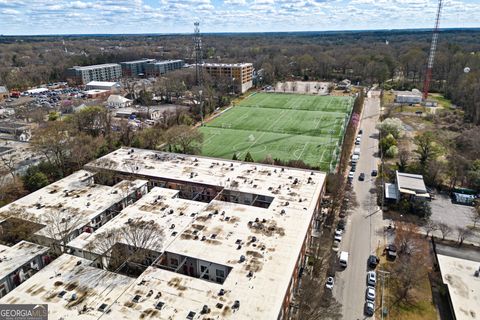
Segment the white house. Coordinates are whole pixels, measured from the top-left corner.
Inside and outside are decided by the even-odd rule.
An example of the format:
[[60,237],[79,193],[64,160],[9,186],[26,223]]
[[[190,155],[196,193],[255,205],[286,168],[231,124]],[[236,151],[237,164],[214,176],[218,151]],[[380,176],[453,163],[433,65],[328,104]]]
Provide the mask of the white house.
[[419,90],[415,89],[411,90],[413,91],[396,91],[395,94],[396,96],[395,101],[396,103],[407,104],[418,104],[422,102],[422,94]]
[[107,102],[107,106],[111,108],[122,108],[129,107],[132,105],[133,101],[119,95],[110,95],[108,98]]

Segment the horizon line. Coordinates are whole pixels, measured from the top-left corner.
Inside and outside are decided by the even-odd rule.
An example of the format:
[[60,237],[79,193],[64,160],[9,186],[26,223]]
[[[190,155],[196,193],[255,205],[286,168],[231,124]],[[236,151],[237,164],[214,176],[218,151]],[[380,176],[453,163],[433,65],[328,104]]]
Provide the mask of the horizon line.
[[[203,35],[215,35],[238,34],[277,34],[281,33],[285,34],[292,33],[354,33],[387,31],[394,32],[403,31],[424,32],[433,31],[433,28],[401,28],[397,29],[361,29],[355,30],[351,29],[347,30],[331,30],[303,31],[302,30],[296,31],[258,31],[244,32],[240,31],[222,32],[202,32]],[[170,33],[86,33],[44,34],[0,34],[0,37],[46,37],[65,36],[69,37],[76,36],[147,36],[186,35],[190,35],[194,32],[172,32]],[[480,31],[480,27],[456,27],[454,28],[439,28],[439,31],[464,30],[476,30]]]

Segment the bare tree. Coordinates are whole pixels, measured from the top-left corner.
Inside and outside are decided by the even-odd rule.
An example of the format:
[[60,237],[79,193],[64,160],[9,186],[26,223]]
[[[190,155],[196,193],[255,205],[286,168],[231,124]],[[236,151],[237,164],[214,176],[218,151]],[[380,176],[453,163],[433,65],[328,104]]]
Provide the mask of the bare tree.
[[159,253],[162,249],[164,238],[164,232],[163,227],[154,222],[139,219],[132,221],[130,219],[126,225],[101,232],[97,235],[95,241],[90,242],[87,246],[86,249],[96,254],[101,258],[105,268],[111,271],[118,270],[124,264],[129,262],[137,264],[145,264],[145,261],[152,252]]
[[438,224],[433,221],[429,219],[425,224],[424,226],[423,226],[426,232],[426,237],[428,237],[430,233],[435,231],[439,229],[439,228]]
[[3,173],[7,173],[11,175],[14,182],[16,182],[17,177],[15,173],[18,163],[18,159],[17,155],[14,152],[0,156],[0,174],[3,175]]
[[446,237],[451,234],[452,230],[452,228],[448,225],[444,223],[439,223],[438,226],[438,228],[442,234],[442,240],[445,240]]
[[473,235],[473,233],[470,229],[466,228],[457,228],[457,237],[459,246],[461,246],[465,240]]
[[473,223],[473,229],[476,229],[476,226],[479,221],[480,223],[480,204],[477,204],[473,210],[470,216],[470,218]]
[[38,222],[44,224],[45,228],[41,230],[54,252],[59,253],[64,252],[66,244],[78,235],[82,231],[80,231],[82,216],[79,214],[78,209],[65,208],[63,209],[53,209],[46,212],[38,219]]

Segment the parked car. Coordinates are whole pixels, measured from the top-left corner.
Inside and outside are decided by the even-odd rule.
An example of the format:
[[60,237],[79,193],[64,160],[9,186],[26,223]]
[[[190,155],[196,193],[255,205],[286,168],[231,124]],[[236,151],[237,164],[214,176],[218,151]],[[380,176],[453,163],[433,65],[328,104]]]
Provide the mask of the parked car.
[[337,235],[337,233],[334,237],[334,241],[341,242],[342,238],[342,235]]
[[326,283],[326,288],[331,289],[333,289],[334,283],[334,278],[332,277],[328,277]]
[[353,163],[351,166],[351,170],[349,171],[355,172],[356,170],[356,163]]
[[376,272],[374,271],[371,271],[367,272],[367,285],[370,286],[375,287],[376,283]]
[[354,171],[350,171],[348,175],[348,179],[352,180],[354,177]]
[[365,179],[365,174],[364,173],[360,173],[359,178],[360,181],[364,181]]
[[339,229],[345,231],[345,229],[346,225],[345,220],[341,219],[341,221],[340,219],[337,225],[337,229]]
[[340,246],[340,242],[334,241],[332,248],[333,251],[337,252],[339,250]]
[[365,315],[369,316],[373,316],[375,309],[374,303],[370,301],[366,301],[365,304],[364,311]]
[[341,236],[343,234],[343,230],[337,228],[335,231],[335,235],[337,235]]
[[371,175],[372,176],[377,176],[378,175],[378,171],[376,170],[372,170]]
[[371,286],[368,286],[366,290],[366,300],[368,301],[375,302],[375,288]]
[[397,256],[397,249],[395,245],[391,244],[388,244],[385,249],[387,258],[391,260],[395,260]]
[[359,135],[363,134],[363,130],[361,128],[358,133]]
[[378,257],[374,255],[370,255],[368,259],[368,265],[370,268],[375,269],[379,262],[379,258]]
[[355,143],[355,145],[360,145],[361,139],[360,138],[356,138]]

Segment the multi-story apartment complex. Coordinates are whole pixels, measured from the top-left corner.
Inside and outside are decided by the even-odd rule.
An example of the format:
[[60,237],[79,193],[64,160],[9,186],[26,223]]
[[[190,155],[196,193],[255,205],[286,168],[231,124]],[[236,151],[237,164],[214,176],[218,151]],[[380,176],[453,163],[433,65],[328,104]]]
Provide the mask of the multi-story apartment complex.
[[[67,252],[0,299],[0,303],[47,303],[51,318],[100,319],[139,319],[149,317],[164,319],[289,319],[293,294],[297,289],[321,206],[326,176],[323,172],[128,148],[121,148],[87,165],[83,170],[27,196],[1,209],[0,216],[16,210],[25,211],[38,218],[33,233],[48,236],[49,219],[56,218],[76,232],[62,239]],[[145,228],[143,232],[136,227]]]
[[216,63],[204,63],[203,66],[203,70],[211,76],[216,79],[222,79],[227,82],[230,81],[236,93],[243,93],[252,87],[253,83],[252,81],[253,77],[253,63],[222,64]]
[[156,62],[156,60],[154,59],[149,59],[145,58],[139,60],[123,62],[120,63],[122,70],[123,76],[130,77],[139,77],[137,76],[145,75],[146,71],[146,66],[147,64]]
[[122,77],[122,68],[120,64],[106,64],[87,66],[75,66],[67,70],[67,79],[72,82],[79,84],[86,84],[92,81],[108,81],[117,80]]
[[181,69],[184,65],[184,61],[182,60],[166,60],[164,61],[159,61],[147,63],[145,66],[145,74],[148,76],[159,76],[167,73],[174,70]]

